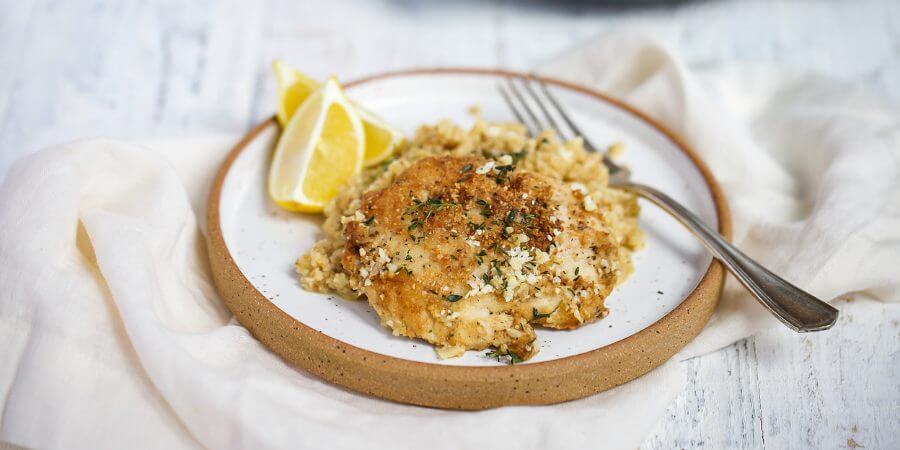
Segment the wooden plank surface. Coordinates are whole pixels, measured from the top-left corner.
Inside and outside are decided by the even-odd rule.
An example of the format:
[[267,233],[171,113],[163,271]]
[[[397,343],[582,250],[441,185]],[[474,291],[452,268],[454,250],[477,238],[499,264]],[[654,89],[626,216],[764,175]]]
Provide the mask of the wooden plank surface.
[[[337,72],[344,80],[373,72],[419,66],[452,65],[529,68],[584,40],[628,23],[646,26],[693,62],[738,61],[773,63],[827,74],[865,86],[882,96],[900,99],[900,1],[699,1],[677,6],[613,7],[561,2],[364,0],[242,2],[238,1],[0,0],[0,178],[16,158],[57,142],[92,136],[133,137],[239,133],[273,111],[274,82],[268,70],[272,58],[283,58],[320,77]],[[897,308],[874,304],[845,315],[830,333],[800,336],[778,328],[689,362],[689,385],[644,444],[645,449],[694,448],[900,448],[900,370]]]

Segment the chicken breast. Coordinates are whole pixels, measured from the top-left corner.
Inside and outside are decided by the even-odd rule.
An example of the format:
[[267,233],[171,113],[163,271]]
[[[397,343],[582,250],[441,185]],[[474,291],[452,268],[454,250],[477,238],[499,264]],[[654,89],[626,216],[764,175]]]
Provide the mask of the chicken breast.
[[423,339],[436,346],[440,357],[454,357],[468,350],[492,349],[514,362],[530,358],[539,351],[534,325],[568,330],[607,316],[604,300],[631,272],[630,252],[641,245],[641,234],[636,225],[637,205],[632,195],[606,187],[606,173],[598,154],[586,154],[577,141],[563,146],[549,135],[529,140],[518,127],[491,131],[483,122],[467,134],[456,128],[423,128],[412,144],[392,163],[364,174],[326,210],[326,228],[332,234],[296,263],[304,287],[358,296],[371,304],[385,326],[396,335]]
[[602,271],[608,254],[619,247],[597,217],[585,213],[583,194],[546,177],[480,157],[441,157],[421,159],[397,177],[391,186],[363,194],[359,210],[366,219],[346,225],[343,268],[359,278],[354,281],[384,322],[397,335],[421,338],[439,347],[441,355],[455,356],[467,349],[481,350],[490,347],[524,360],[538,352],[534,323],[556,328],[573,328],[607,314],[602,301],[616,284],[621,271]]

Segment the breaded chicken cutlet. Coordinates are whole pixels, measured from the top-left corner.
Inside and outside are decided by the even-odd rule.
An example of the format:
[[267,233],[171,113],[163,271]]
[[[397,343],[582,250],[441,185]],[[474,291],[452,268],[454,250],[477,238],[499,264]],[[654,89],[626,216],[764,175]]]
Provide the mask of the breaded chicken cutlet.
[[640,246],[643,238],[635,223],[638,209],[634,196],[608,187],[607,174],[599,155],[585,152],[578,141],[561,144],[549,132],[529,140],[521,127],[493,125],[480,122],[468,133],[447,123],[420,129],[412,143],[385,167],[369,170],[350,183],[326,210],[328,237],[296,262],[302,284],[307,289],[336,292],[347,297],[366,298],[393,334],[423,339],[435,345],[441,358],[461,355],[466,350],[492,349],[515,360],[527,360],[540,350],[533,325],[569,330],[607,316],[604,300],[631,272],[630,252]]

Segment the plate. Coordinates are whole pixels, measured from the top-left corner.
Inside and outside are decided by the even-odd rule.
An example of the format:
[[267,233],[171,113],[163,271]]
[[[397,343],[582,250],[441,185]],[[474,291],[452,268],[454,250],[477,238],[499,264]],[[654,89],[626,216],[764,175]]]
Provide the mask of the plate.
[[[265,345],[291,363],[329,381],[357,391],[400,402],[448,408],[475,409],[514,404],[546,404],[583,397],[629,381],[663,363],[701,331],[715,307],[721,291],[723,270],[690,233],[659,209],[643,201],[640,225],[647,235],[647,246],[634,255],[635,273],[608,298],[609,317],[573,331],[537,329],[542,350],[530,361],[510,366],[486,356],[484,352],[467,352],[463,357],[440,361],[429,343],[396,337],[380,326],[378,317],[366,303],[303,290],[294,271],[294,260],[322,237],[320,216],[286,212],[270,201],[264,187],[270,158],[280,130],[273,118],[255,127],[231,151],[217,175],[207,204],[208,249],[217,289],[240,323]],[[728,237],[731,226],[724,197],[708,169],[681,139],[634,108],[588,88],[553,79],[545,79],[592,142],[601,147],[619,141],[627,146],[622,161],[631,167],[634,179],[664,190]],[[512,72],[464,69],[430,69],[381,74],[346,84],[346,94],[411,135],[419,125],[449,119],[468,127],[474,120],[468,110],[476,104],[485,120],[513,120],[495,86]]]

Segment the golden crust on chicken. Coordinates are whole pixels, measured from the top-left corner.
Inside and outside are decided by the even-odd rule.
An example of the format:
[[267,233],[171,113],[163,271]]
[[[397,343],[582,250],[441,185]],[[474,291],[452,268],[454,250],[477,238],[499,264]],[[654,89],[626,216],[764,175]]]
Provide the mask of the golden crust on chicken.
[[533,325],[571,329],[607,316],[604,299],[631,271],[630,251],[640,246],[643,238],[635,223],[638,209],[633,195],[607,187],[607,174],[599,155],[585,152],[578,141],[558,143],[549,132],[530,140],[519,126],[500,126],[480,122],[468,133],[447,123],[421,128],[413,142],[385,167],[370,170],[353,180],[326,210],[328,237],[296,262],[304,288],[366,299],[393,334],[426,340],[436,346],[441,357],[457,356],[468,350],[494,348],[496,352],[523,361],[538,353],[539,346]]

